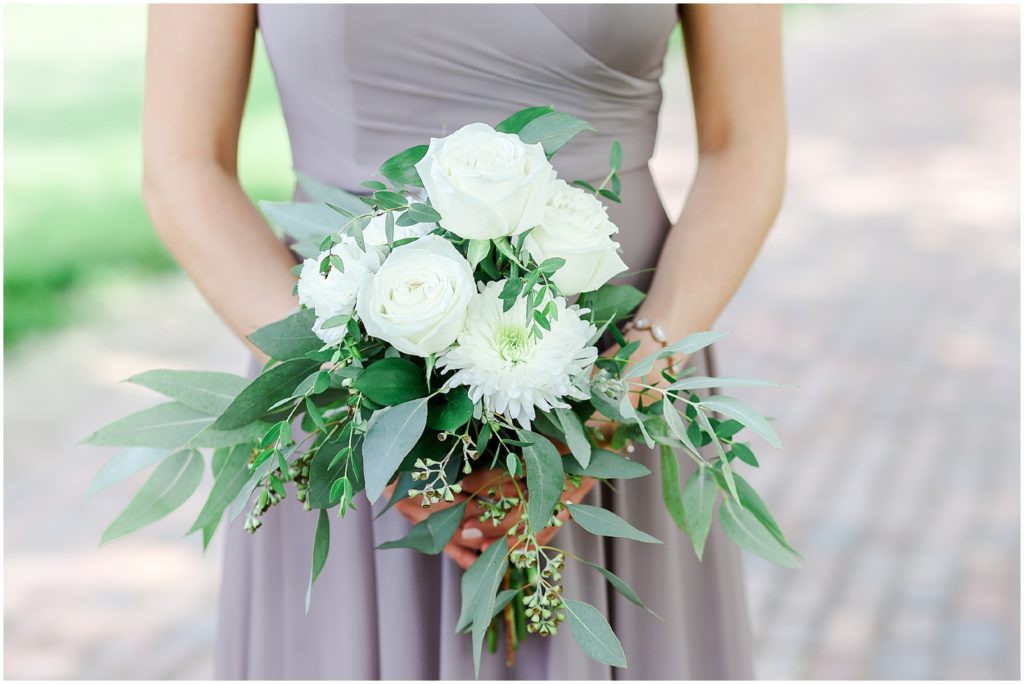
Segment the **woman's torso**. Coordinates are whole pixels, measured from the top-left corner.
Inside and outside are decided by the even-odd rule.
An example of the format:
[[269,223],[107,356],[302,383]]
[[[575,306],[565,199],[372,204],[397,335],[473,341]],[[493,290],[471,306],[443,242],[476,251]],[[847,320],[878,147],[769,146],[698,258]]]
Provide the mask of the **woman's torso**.
[[493,124],[527,106],[550,105],[589,121],[598,131],[581,134],[552,160],[561,177],[597,181],[607,172],[608,148],[615,139],[624,145],[622,205],[609,208],[613,219],[621,227],[626,262],[634,269],[652,266],[668,225],[646,166],[654,147],[661,96],[659,80],[668,39],[676,22],[675,5],[259,5],[259,24],[275,75],[289,134],[295,170],[349,191],[360,190],[360,182],[373,178],[379,163],[398,151],[447,134],[474,120]]

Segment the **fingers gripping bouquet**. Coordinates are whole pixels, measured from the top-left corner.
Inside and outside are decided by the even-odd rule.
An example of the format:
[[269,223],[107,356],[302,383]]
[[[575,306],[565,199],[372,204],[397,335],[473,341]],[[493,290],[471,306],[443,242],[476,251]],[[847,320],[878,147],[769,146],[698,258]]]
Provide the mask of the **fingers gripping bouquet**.
[[[661,543],[605,508],[563,502],[563,491],[587,477],[612,480],[648,476],[648,466],[619,455],[636,441],[658,449],[666,510],[701,555],[716,507],[723,531],[741,547],[782,565],[795,566],[798,559],[760,498],[735,469],[735,462],[758,466],[750,446],[736,438],[745,427],[776,448],[780,441],[770,424],[744,402],[720,394],[699,398],[696,389],[772,384],[734,378],[698,377],[665,364],[674,355],[690,355],[719,339],[717,332],[697,332],[643,359],[631,359],[639,343],[627,343],[617,328],[644,298],[642,292],[607,282],[626,270],[602,199],[618,202],[622,148],[614,142],[602,184],[559,180],[549,158],[590,124],[545,106],[517,112],[494,128],[479,122],[396,155],[380,166],[381,178],[363,183],[371,193],[357,197],[300,177],[313,203],[262,204],[269,218],[295,240],[293,248],[307,258],[297,267],[299,312],[253,333],[249,339],[272,359],[253,381],[224,373],[154,370],[129,378],[172,399],[93,433],[88,443],[127,447],[99,472],[93,491],[153,464],[157,467],[135,498],[104,534],[104,542],[125,535],[175,509],[196,491],[204,470],[203,449],[210,449],[214,484],[192,529],[208,544],[225,511],[256,532],[266,511],[291,494],[319,516],[312,555],[310,591],[328,556],[331,509],[342,518],[363,493],[373,503],[392,490],[384,510],[407,497],[435,510],[404,537],[382,545],[440,554],[475,501],[482,521],[510,525],[507,544],[491,543],[463,576],[459,630],[471,632],[476,668],[485,640],[494,649],[501,633],[510,653],[527,634],[552,635],[567,619],[572,636],[590,657],[623,668],[627,658],[607,621],[595,607],[573,599],[561,580],[564,563],[576,561],[592,567],[631,602],[644,606],[636,592],[608,569],[538,541],[539,532],[566,519],[592,534]],[[497,472],[495,480],[470,492],[460,483],[473,472]],[[621,345],[614,356],[598,357],[597,341],[606,331]],[[677,459],[681,453],[698,467],[683,486]]]

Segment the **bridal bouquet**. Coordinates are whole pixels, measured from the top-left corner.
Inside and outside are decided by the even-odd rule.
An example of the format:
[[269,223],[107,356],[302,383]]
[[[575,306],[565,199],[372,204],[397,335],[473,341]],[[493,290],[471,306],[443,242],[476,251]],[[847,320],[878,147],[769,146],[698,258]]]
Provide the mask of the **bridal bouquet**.
[[[435,510],[404,537],[384,544],[438,555],[453,536],[475,500],[481,521],[512,523],[507,542],[490,544],[463,576],[459,630],[470,632],[477,669],[485,640],[494,649],[501,633],[512,654],[526,634],[553,635],[565,620],[584,653],[608,665],[626,667],[626,655],[607,621],[595,607],[575,599],[561,580],[565,562],[590,565],[627,599],[643,607],[638,594],[610,570],[537,541],[538,532],[567,520],[592,534],[661,543],[606,508],[562,502],[563,491],[587,477],[609,480],[649,476],[649,465],[626,458],[634,442],[658,448],[665,509],[701,555],[715,511],[723,531],[742,548],[779,564],[796,567],[798,557],[752,487],[735,470],[737,463],[759,465],[749,444],[737,438],[745,428],[778,449],[780,442],[770,423],[741,400],[720,394],[700,397],[695,390],[773,384],[754,380],[696,376],[671,364],[675,356],[693,354],[721,338],[717,332],[697,332],[634,361],[638,342],[627,342],[618,328],[644,298],[639,290],[608,281],[626,270],[603,201],[619,202],[622,147],[613,143],[603,183],[559,180],[549,158],[590,124],[546,106],[519,111],[495,127],[478,122],[390,157],[360,197],[299,177],[312,202],[262,204],[267,216],[292,238],[294,251],[307,258],[296,269],[300,311],[249,336],[271,359],[254,380],[217,372],[152,370],[128,379],[171,399],[98,430],[87,443],[127,447],[100,471],[91,489],[95,491],[155,463],[150,479],[103,535],[104,543],[136,530],[176,509],[196,491],[205,471],[204,449],[209,450],[214,483],[192,528],[208,544],[225,512],[255,533],[267,511],[291,495],[318,516],[306,602],[328,555],[331,509],[341,518],[365,496],[372,504],[392,490],[387,507],[408,496]],[[471,492],[459,483],[476,470],[502,474],[493,484]],[[614,355],[598,357],[598,341],[606,334],[620,345]],[[677,459],[680,454],[698,464],[684,486]]]

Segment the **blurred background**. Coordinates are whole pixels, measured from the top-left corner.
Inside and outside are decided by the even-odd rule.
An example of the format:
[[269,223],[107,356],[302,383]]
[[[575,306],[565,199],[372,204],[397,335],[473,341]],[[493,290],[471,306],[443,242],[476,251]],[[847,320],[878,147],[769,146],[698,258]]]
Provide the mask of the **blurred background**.
[[[791,132],[788,194],[780,218],[748,280],[716,327],[734,332],[720,345],[721,373],[797,383],[799,389],[741,394],[776,419],[787,449],[760,457],[764,468],[750,475],[807,563],[802,572],[787,571],[748,557],[746,568],[760,678],[1020,679],[1020,63],[1019,8],[1013,5],[873,6],[787,6],[786,70]],[[146,10],[133,6],[4,7],[4,555],[4,674],[8,679],[211,677],[220,548],[216,541],[204,557],[197,537],[182,537],[198,509],[191,504],[143,532],[97,550],[100,532],[127,503],[141,479],[133,479],[86,502],[82,497],[95,471],[114,451],[75,444],[99,425],[156,402],[152,394],[117,382],[144,369],[163,367],[245,372],[245,349],[208,309],[159,244],[140,203],[139,127]],[[290,153],[263,47],[258,48],[239,161],[244,185],[254,199],[283,199],[291,193]],[[664,122],[653,165],[669,214],[677,214],[694,170],[693,124],[682,52],[677,39],[666,59]]]

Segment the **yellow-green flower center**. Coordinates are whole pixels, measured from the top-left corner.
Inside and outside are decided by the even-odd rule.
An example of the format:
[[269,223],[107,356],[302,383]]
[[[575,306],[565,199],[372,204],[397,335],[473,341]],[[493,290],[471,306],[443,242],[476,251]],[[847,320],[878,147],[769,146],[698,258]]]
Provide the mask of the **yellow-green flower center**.
[[498,328],[496,343],[498,352],[503,360],[513,363],[518,363],[526,359],[532,346],[532,339],[528,330],[521,326],[505,325]]

